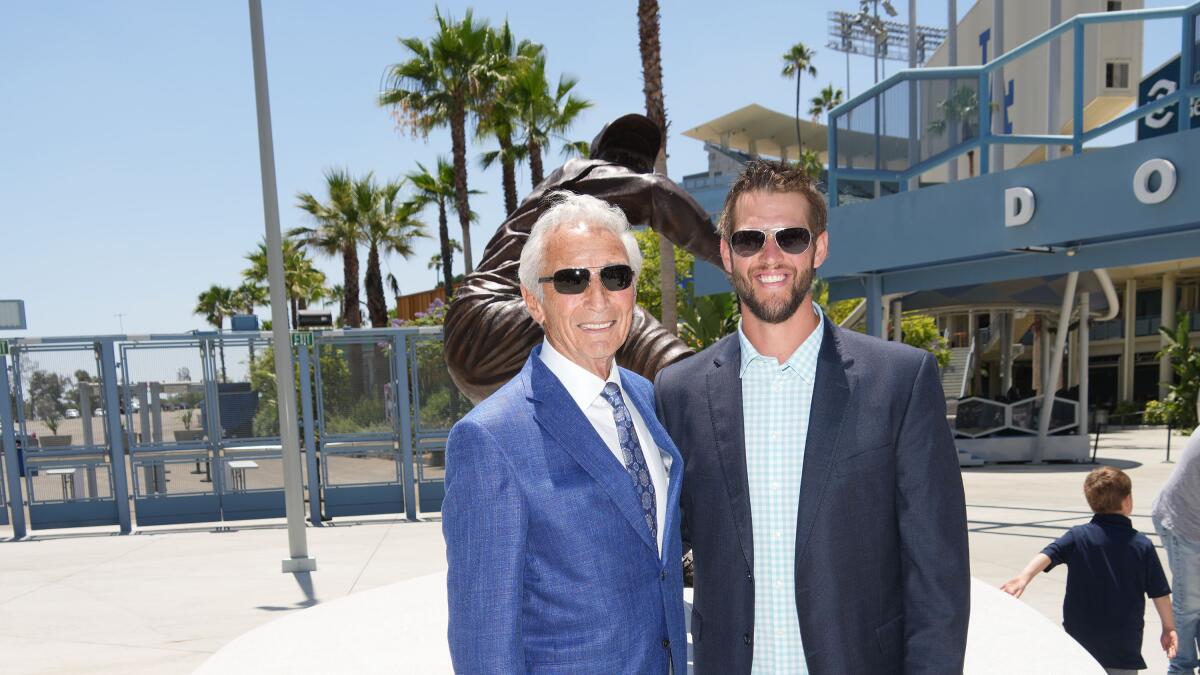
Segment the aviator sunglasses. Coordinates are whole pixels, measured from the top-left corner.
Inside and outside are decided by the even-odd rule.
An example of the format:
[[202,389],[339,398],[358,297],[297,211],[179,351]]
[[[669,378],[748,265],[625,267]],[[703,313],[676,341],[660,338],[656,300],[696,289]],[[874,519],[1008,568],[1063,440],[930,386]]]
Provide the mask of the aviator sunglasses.
[[586,268],[587,267],[559,269],[553,275],[538,278],[539,283],[553,282],[555,290],[560,294],[571,295],[583,293],[589,285],[591,277],[590,269],[599,269],[599,277],[604,288],[613,292],[622,291],[630,287],[634,278],[634,271],[628,264],[614,264],[609,266]]
[[747,229],[735,231],[729,238],[730,247],[736,254],[742,257],[750,257],[758,253],[765,246],[768,234],[772,236],[780,249],[784,252],[790,254],[799,254],[807,250],[812,238],[811,231],[803,227],[789,227],[765,230]]

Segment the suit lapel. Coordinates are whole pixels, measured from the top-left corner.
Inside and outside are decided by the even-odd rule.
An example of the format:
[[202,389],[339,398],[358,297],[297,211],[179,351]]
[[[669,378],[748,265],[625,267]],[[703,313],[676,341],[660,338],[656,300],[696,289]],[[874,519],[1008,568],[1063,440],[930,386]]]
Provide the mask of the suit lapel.
[[740,376],[740,345],[736,333],[725,338],[713,359],[713,365],[706,377],[707,395],[717,454],[722,468],[726,488],[742,550],[749,570],[754,567],[752,522],[746,462],[742,392]]
[[[667,505],[663,532],[669,533],[679,526],[678,521],[679,516],[678,509],[670,506],[678,503],[683,471],[683,459],[676,446],[658,420],[652,402],[640,393],[637,388],[627,386],[627,382],[622,372],[622,384],[625,391],[629,393],[632,402],[638,411],[658,448],[667,453],[671,458],[671,465],[668,475],[668,484]],[[668,537],[664,536],[663,553],[667,548]],[[643,452],[649,452],[648,448],[643,448]]]
[[825,332],[818,360],[807,435],[797,519],[796,545],[796,564],[798,568],[807,550],[807,542],[810,535],[826,489],[852,392],[852,382],[846,371],[854,361],[843,356],[837,334],[827,318],[823,323]]
[[569,455],[601,486],[643,542],[658,554],[657,542],[651,539],[630,476],[625,468],[613,455],[561,383],[539,358],[540,346],[532,352],[526,365],[530,383],[526,395],[533,404],[535,420],[555,439],[560,447]]

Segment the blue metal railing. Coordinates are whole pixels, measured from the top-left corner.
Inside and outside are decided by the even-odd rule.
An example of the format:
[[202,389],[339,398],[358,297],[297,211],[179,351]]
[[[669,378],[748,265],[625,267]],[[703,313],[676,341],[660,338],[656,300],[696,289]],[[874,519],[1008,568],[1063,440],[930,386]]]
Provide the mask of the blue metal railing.
[[[991,145],[1070,145],[1075,154],[1080,154],[1085,143],[1164,108],[1187,100],[1200,86],[1195,75],[1196,26],[1200,5],[1200,0],[1185,6],[1084,14],[1075,16],[984,65],[928,68],[901,71],[833,109],[828,116],[829,204],[831,208],[838,206],[838,182],[842,179],[898,182],[900,191],[904,191],[911,179],[974,150],[979,150],[979,174],[989,173]],[[1156,99],[1089,130],[1084,130],[1085,30],[1086,26],[1133,21],[1142,22],[1163,19],[1181,19],[1180,85],[1175,92]],[[1073,35],[1072,134],[1019,134],[997,133],[992,130],[992,89],[988,81],[994,73],[1024,55],[1069,33]],[[963,125],[964,138],[922,160],[913,162],[912,148],[920,139],[910,119],[908,125],[907,142],[909,149],[904,169],[890,169],[883,166],[881,116],[884,97],[898,85],[908,82],[911,98],[918,82],[932,80],[967,83],[975,87],[974,112],[954,118]],[[853,113],[862,110],[874,126],[872,133],[874,168],[840,167],[839,142],[840,125],[850,132]],[[1185,131],[1191,128],[1190,115],[1180,114],[1178,130]],[[910,99],[908,115],[912,116],[914,107]]]

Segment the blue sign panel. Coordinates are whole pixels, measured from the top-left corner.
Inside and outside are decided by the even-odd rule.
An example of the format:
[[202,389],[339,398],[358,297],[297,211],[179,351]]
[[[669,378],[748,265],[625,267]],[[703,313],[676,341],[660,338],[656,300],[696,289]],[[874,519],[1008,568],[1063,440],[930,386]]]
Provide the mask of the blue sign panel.
[[[1180,59],[1177,57],[1140,81],[1138,93],[1138,107],[1176,92],[1179,88],[1180,70]],[[1173,104],[1140,119],[1137,126],[1137,139],[1142,140],[1178,131],[1179,104]],[[1192,128],[1200,128],[1200,98],[1192,97],[1188,102]]]

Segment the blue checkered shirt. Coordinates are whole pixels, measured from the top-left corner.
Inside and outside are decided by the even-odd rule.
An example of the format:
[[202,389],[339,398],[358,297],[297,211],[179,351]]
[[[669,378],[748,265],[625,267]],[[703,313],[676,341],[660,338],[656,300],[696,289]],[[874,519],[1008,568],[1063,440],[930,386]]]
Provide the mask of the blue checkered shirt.
[[752,673],[807,673],[795,599],[795,563],[797,516],[807,434],[819,351],[823,338],[823,314],[815,302],[813,306],[818,322],[817,327],[785,362],[759,354],[739,327],[741,354],[741,379],[746,459],[752,517],[755,601]]

